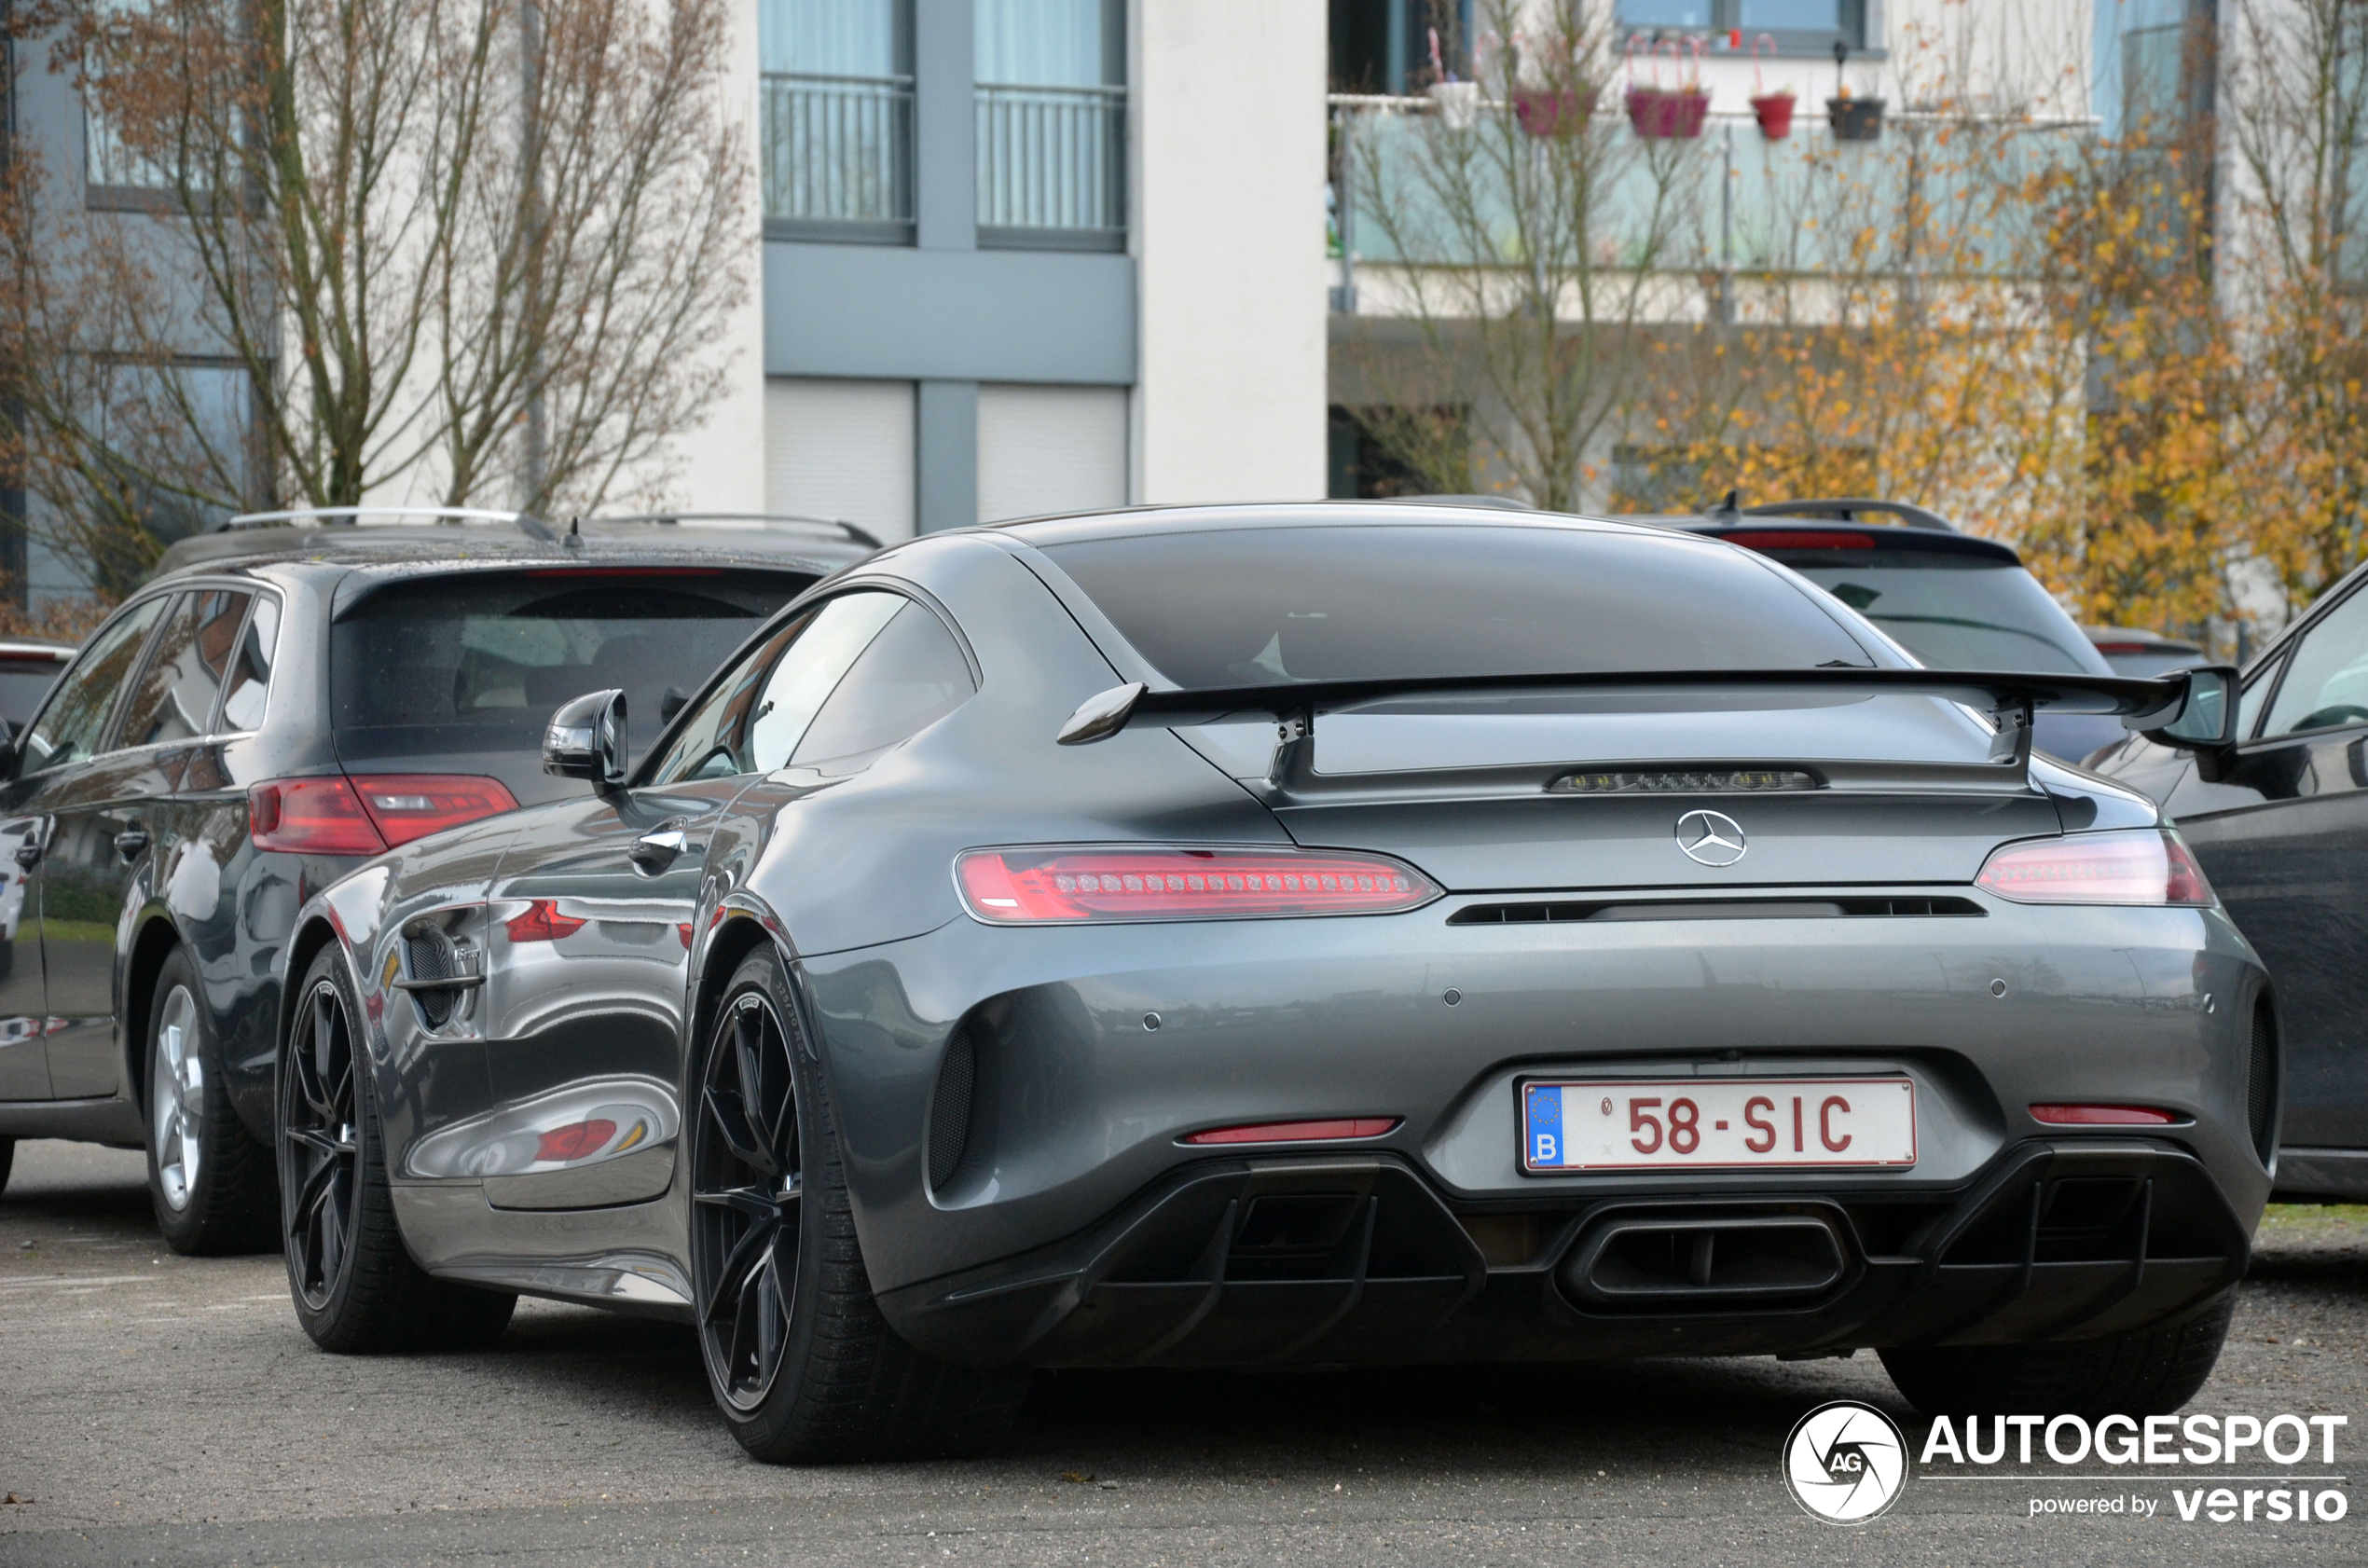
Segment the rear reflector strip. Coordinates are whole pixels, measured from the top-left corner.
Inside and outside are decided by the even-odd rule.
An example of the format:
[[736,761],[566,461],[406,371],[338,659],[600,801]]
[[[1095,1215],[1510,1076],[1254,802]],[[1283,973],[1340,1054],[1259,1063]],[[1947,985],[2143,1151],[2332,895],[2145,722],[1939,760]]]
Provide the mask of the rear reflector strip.
[[2108,1105],[2032,1104],[2028,1108],[2035,1121],[2061,1125],[2168,1125],[2184,1120],[2168,1111],[2147,1107]]
[[1821,787],[1816,777],[1799,769],[1769,769],[1607,771],[1578,772],[1557,777],[1546,786],[1548,792],[1585,794],[1699,793],[1731,793],[1812,791]]
[[1398,1125],[1400,1118],[1358,1118],[1254,1124],[1209,1130],[1187,1135],[1179,1141],[1195,1146],[1331,1141],[1370,1138],[1384,1135]]
[[972,916],[991,924],[1023,924],[1198,920],[1384,914],[1416,908],[1440,896],[1441,890],[1420,873],[1386,857],[1342,852],[1232,849],[1114,848],[973,849],[956,860],[957,884]]
[[1992,852],[1977,879],[1977,885],[1997,896],[2018,902],[2155,906],[2210,906],[2216,899],[2200,867],[2176,833],[2165,829],[2070,834],[2005,845]]

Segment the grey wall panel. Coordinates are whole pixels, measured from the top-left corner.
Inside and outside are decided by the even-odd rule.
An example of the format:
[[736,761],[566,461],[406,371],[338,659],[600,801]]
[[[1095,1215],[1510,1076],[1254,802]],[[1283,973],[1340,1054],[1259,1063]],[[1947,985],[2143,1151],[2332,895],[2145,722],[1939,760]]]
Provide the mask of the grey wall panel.
[[978,522],[978,423],[979,388],[977,382],[926,379],[917,383],[916,505],[917,530],[922,532],[970,526]]
[[769,241],[764,244],[765,369],[768,375],[1117,385],[1132,385],[1136,376],[1136,279],[1135,259],[1122,254],[1012,251],[952,251],[866,245]]
[[976,244],[975,195],[974,20],[971,0],[916,0],[914,18],[915,128],[916,240],[923,249],[969,250]]

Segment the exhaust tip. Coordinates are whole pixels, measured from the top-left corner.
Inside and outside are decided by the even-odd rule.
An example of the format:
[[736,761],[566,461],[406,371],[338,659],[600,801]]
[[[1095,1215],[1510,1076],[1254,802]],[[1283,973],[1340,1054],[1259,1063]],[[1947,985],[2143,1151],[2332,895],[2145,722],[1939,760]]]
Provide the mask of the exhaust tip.
[[1560,1271],[1563,1285],[1580,1300],[1610,1307],[1714,1307],[1813,1296],[1832,1288],[1847,1272],[1850,1254],[1841,1235],[1830,1219],[1812,1215],[1669,1218],[1634,1215],[1608,1219],[1588,1232]]

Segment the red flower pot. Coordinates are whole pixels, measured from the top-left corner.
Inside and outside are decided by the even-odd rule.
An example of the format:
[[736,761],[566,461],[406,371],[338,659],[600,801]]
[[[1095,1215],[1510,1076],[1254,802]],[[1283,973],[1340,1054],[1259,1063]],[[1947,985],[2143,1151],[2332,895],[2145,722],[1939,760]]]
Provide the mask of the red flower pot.
[[1709,95],[1698,89],[1666,91],[1651,89],[1633,89],[1627,95],[1627,108],[1631,124],[1639,135],[1650,139],[1691,139],[1700,137],[1710,103]]
[[1771,141],[1787,139],[1791,128],[1796,102],[1795,96],[1788,92],[1751,98],[1750,103],[1764,137]]

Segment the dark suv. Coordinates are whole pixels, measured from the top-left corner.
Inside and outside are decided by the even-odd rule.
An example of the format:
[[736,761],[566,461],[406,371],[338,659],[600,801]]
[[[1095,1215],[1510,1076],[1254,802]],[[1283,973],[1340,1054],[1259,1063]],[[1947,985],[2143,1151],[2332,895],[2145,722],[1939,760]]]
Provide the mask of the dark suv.
[[[2113,666],[2023,566],[2016,551],[2003,543],[1960,532],[1946,517],[1915,505],[1875,499],[1812,499],[1739,507],[1731,493],[1724,503],[1700,516],[1665,516],[1644,519],[1721,539],[1755,550],[1796,571],[1862,613],[1929,667],[2110,676]],[[2035,747],[2073,763],[2127,736],[2123,726],[2113,717],[2042,712],[2033,726]]]
[[845,525],[764,517],[587,520],[563,532],[512,514],[372,511],[249,517],[172,546],[154,578],[93,633],[14,745],[0,750],[0,1184],[18,1136],[71,1138],[147,1148],[154,1208],[170,1245],[191,1253],[274,1244],[271,1051],[285,935],[302,902],[365,860],[431,832],[589,788],[540,770],[542,733],[554,708],[583,692],[621,686],[647,735],[752,630],[819,578],[868,555],[875,542]]

